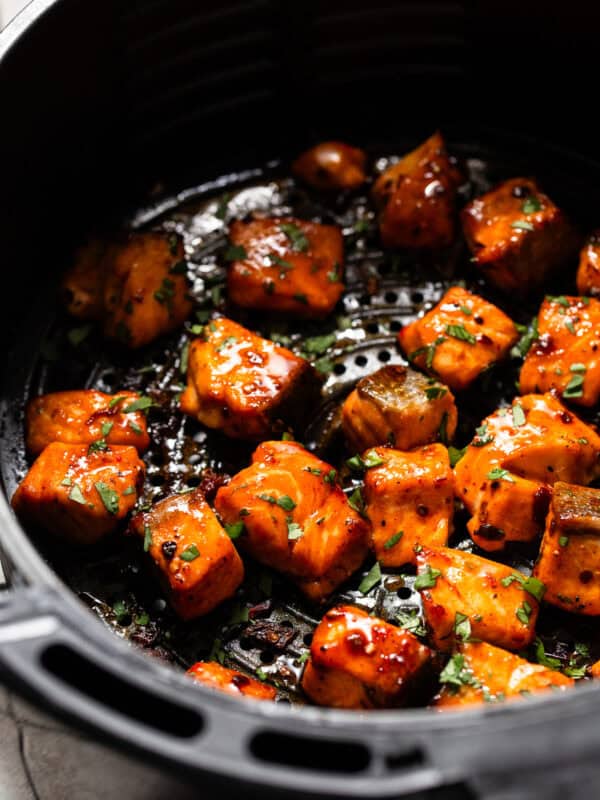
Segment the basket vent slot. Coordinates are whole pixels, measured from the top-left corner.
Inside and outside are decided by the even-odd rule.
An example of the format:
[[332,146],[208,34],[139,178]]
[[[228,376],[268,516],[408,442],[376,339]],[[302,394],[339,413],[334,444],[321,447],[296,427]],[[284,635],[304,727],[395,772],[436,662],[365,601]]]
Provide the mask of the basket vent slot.
[[254,736],[249,747],[254,757],[262,761],[287,766],[309,769],[313,771],[344,773],[359,773],[367,769],[371,760],[370,752],[366,746],[354,742],[338,741],[283,734],[278,732],[261,732]]
[[177,703],[159,697],[102,668],[70,647],[62,644],[46,647],[41,656],[41,662],[45,669],[65,684],[104,706],[109,707],[126,717],[163,733],[180,738],[191,738],[197,736],[203,728],[203,719],[199,714]]

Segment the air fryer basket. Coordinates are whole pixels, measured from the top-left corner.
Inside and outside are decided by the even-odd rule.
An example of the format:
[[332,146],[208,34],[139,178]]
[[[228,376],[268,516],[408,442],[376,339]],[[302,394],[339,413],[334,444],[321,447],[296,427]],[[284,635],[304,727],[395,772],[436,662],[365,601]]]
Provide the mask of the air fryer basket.
[[[275,157],[283,159],[313,139],[335,135],[370,145],[373,153],[400,152],[439,125],[459,154],[490,160],[500,178],[509,170],[541,175],[585,224],[593,224],[598,165],[556,147],[537,144],[543,127],[544,139],[567,144],[574,134],[552,117],[542,101],[551,88],[542,84],[534,99],[520,97],[524,67],[543,63],[550,82],[555,68],[533,38],[514,64],[489,64],[485,84],[477,74],[484,34],[490,54],[511,50],[500,18],[493,38],[483,10],[456,3],[382,4],[365,10],[357,3],[317,3],[295,10],[274,2],[203,4],[149,0],[128,5],[127,10],[89,2],[34,2],[0,39],[2,93],[6,95],[6,144],[21,156],[7,163],[3,241],[12,279],[3,298],[3,320],[8,341],[3,367],[2,472],[8,494],[23,470],[21,409],[26,392],[52,386],[64,371],[32,369],[41,345],[47,350],[56,276],[74,242],[93,224],[108,225],[129,215],[159,180],[161,197],[203,183],[195,195],[213,197],[225,188],[282,174],[273,161],[266,174],[255,170]],[[506,769],[518,778],[520,796],[532,796],[547,784],[549,762],[555,771],[548,791],[562,790],[593,760],[600,738],[593,723],[599,694],[593,686],[523,704],[441,716],[421,710],[364,714],[236,702],[195,687],[156,660],[145,659],[99,625],[42,560],[3,502],[0,538],[13,589],[0,596],[0,666],[7,681],[94,732],[202,777],[203,786],[226,786],[236,798],[268,787],[303,796],[404,796],[443,786],[444,797],[507,796]],[[339,355],[325,390],[335,393],[345,382],[395,356],[393,324],[412,316],[442,285],[429,280],[426,264],[405,281],[381,255],[369,248],[351,266],[354,284],[345,309],[365,338]],[[493,133],[481,124],[498,121],[481,107],[489,95],[518,136]],[[233,636],[224,647],[229,657],[250,669],[261,651],[244,649]],[[107,372],[85,373],[86,359],[69,366],[70,374],[101,385]],[[138,225],[158,219],[156,204],[133,220]],[[161,491],[159,457],[150,469],[150,482]],[[366,292],[370,269],[377,270],[378,292]],[[76,569],[71,567],[67,580],[78,589]],[[514,314],[524,320],[530,310],[520,307]],[[227,172],[231,177],[211,184],[210,179]]]

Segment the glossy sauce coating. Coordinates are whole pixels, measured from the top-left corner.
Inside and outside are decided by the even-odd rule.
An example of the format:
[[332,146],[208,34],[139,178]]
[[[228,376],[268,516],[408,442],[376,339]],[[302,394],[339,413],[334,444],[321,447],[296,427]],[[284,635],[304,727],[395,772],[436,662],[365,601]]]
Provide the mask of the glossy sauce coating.
[[545,601],[571,612],[589,615],[600,615],[600,490],[582,487],[560,482],[555,485],[539,556],[533,572],[546,586]]
[[[205,327],[203,335],[193,341],[189,349],[187,387],[181,396],[180,405],[183,412],[195,417],[207,427],[219,429],[233,438],[258,439],[268,436],[276,423],[287,416],[285,405],[294,402],[305,408],[315,394],[318,384],[316,373],[307,361],[269,340],[264,339],[226,318],[218,318]],[[304,397],[293,397],[301,388]]]
[[366,179],[365,169],[366,161],[366,153],[360,149],[338,141],[327,141],[318,144],[301,154],[292,164],[292,173],[303,181],[316,189],[325,190],[350,190],[355,189],[362,185]]
[[371,521],[372,531],[372,543],[377,560],[384,566],[401,566],[407,563],[416,564],[415,546],[423,545],[444,546],[452,529],[452,520],[454,508],[454,477],[449,462],[447,449],[438,443],[408,452],[382,447],[373,449],[364,454],[363,459],[374,456],[383,464],[367,469],[364,482],[364,494],[367,515]]
[[549,669],[539,664],[533,664],[518,656],[507,651],[483,642],[477,643],[473,642],[460,645],[458,652],[464,659],[464,668],[470,677],[470,682],[458,686],[446,684],[432,705],[440,709],[454,708],[509,699],[522,699],[529,694],[556,689],[562,689],[574,686],[574,680],[557,671]]
[[200,489],[187,493],[168,497],[154,505],[150,511],[135,515],[130,524],[131,531],[144,539],[145,545],[158,570],[170,602],[177,614],[186,621],[206,614],[235,592],[245,576],[243,564],[231,540],[220,524]]
[[539,605],[536,599],[524,589],[520,580],[511,580],[510,576],[516,576],[524,581],[526,577],[510,567],[470,553],[444,547],[434,548],[424,547],[417,555],[418,575],[431,575],[431,586],[422,589],[421,594],[425,616],[435,647],[442,651],[451,651],[455,643],[457,614],[468,616],[473,638],[480,639],[510,650],[518,650],[526,646],[533,640]]
[[144,465],[134,447],[114,445],[103,451],[88,452],[87,445],[64,444],[56,442],[47,446],[34,462],[12,498],[12,505],[18,516],[76,544],[92,544],[116,529],[121,521],[126,518],[136,502],[143,483]]
[[342,427],[350,449],[360,452],[366,448],[384,444],[391,444],[400,450],[406,450],[435,441],[442,435],[445,441],[452,441],[457,423],[457,411],[452,393],[444,385],[409,368],[399,365],[387,365],[359,381],[342,405]]
[[230,263],[227,280],[229,299],[238,306],[282,312],[304,318],[322,318],[331,313],[343,293],[343,242],[340,227],[286,217],[278,218],[255,219],[248,222],[235,220],[230,227],[230,241],[246,256]]
[[511,409],[500,409],[484,420],[477,435],[455,468],[456,492],[472,516],[467,527],[474,541],[485,550],[500,550],[510,541],[530,541],[542,532],[551,495],[551,486],[558,480],[587,484],[600,474],[600,439],[595,431],[568,410],[552,394],[523,396],[514,400]]
[[577,290],[580,295],[585,295],[596,296],[600,295],[600,230],[596,230],[589,236],[580,253],[578,270],[576,278],[577,286]]
[[276,696],[276,690],[272,687],[246,675],[236,670],[227,668],[215,662],[197,662],[188,669],[186,674],[196,681],[221,692],[239,697],[247,697],[257,700],[274,700]]
[[104,286],[104,332],[107,337],[117,339],[129,348],[138,348],[181,326],[192,310],[192,303],[188,295],[184,249],[182,239],[177,234],[162,232],[129,233],[126,241],[115,246],[112,252]]
[[461,182],[461,176],[447,154],[445,143],[440,133],[436,133],[379,176],[373,187],[373,196],[377,204],[382,207],[379,225],[382,244],[387,247],[420,248],[435,249],[450,246],[455,234],[455,207],[456,189]]
[[111,255],[111,243],[98,238],[92,238],[78,249],[75,254],[72,266],[66,271],[62,283],[62,291],[66,308],[69,314],[83,320],[101,320],[104,310],[103,288]]
[[327,612],[315,630],[311,646],[311,658],[307,664],[302,683],[305,692],[315,703],[342,708],[382,708],[401,704],[409,688],[429,660],[432,652],[410,633],[353,606],[338,606]]
[[523,294],[541,285],[555,269],[576,252],[578,241],[577,235],[565,216],[532,179],[517,177],[504,182],[489,192],[472,200],[461,213],[464,234],[473,255],[474,262],[484,273],[487,280],[505,291]]
[[127,410],[140,396],[136,392],[124,391],[112,396],[96,390],[73,390],[42,395],[31,400],[26,407],[26,442],[28,451],[35,456],[54,441],[73,444],[88,444],[101,440],[110,445],[133,445],[140,453],[150,445],[145,414],[140,410]]
[[243,523],[244,531],[236,542],[258,561],[289,575],[304,593],[315,601],[321,601],[361,565],[368,551],[369,524],[349,504],[343,491],[337,483],[335,469],[294,442],[271,441],[262,443],[253,454],[252,465],[238,473],[229,484],[219,489],[214,505],[224,522],[230,524]]
[[399,331],[397,340],[407,357],[419,367],[438,377],[453,390],[464,390],[491,364],[504,358],[519,337],[514,324],[499,308],[461,287],[456,286],[450,288],[436,306],[422,317]]
[[576,404],[590,407],[596,405],[600,397],[600,300],[578,297],[561,296],[557,298],[547,297],[542,304],[538,317],[538,337],[531,345],[520,373],[520,389],[522,393],[541,392],[555,390],[566,399]]

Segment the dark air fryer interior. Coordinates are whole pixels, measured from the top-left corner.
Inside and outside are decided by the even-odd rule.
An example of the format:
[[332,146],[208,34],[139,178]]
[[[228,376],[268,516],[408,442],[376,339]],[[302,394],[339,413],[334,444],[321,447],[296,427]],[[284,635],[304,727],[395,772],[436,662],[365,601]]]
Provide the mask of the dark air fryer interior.
[[[594,12],[583,2],[570,3],[568,19],[562,5],[551,3],[439,3],[279,2],[218,3],[187,0],[139,0],[127,3],[67,0],[49,8],[1,65],[4,151],[14,154],[3,166],[2,186],[5,200],[2,219],[5,277],[1,323],[10,343],[4,358],[5,389],[15,405],[46,325],[48,305],[55,293],[56,279],[75,243],[91,228],[106,228],[147,202],[149,190],[159,183],[165,195],[236,170],[259,166],[274,158],[286,159],[306,145],[325,138],[338,138],[392,153],[399,144],[415,144],[439,126],[455,145],[473,142],[485,151],[510,153],[515,163],[528,164],[530,174],[553,172],[553,146],[594,157],[593,127],[581,112],[589,107],[587,75],[593,75]],[[258,738],[252,744],[260,758],[261,747],[276,755],[275,740]],[[563,159],[557,150],[557,163],[573,163],[584,186],[585,161]],[[7,474],[16,451],[3,448]],[[53,650],[48,665],[60,669],[60,651]],[[584,198],[580,207],[598,208],[595,197]],[[281,761],[289,764],[291,743]],[[576,196],[578,176],[569,189]]]

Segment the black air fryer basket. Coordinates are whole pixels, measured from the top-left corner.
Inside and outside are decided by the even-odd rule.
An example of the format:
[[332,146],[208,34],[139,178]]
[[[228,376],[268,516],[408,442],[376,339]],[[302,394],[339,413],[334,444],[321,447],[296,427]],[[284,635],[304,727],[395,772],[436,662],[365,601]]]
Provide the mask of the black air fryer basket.
[[[4,681],[52,712],[131,753],[188,777],[205,797],[317,797],[514,798],[594,796],[600,784],[599,688],[589,682],[570,692],[531,698],[526,702],[440,715],[421,708],[363,714],[297,705],[298,664],[320,612],[305,606],[274,577],[250,566],[251,579],[272,595],[262,641],[251,640],[231,618],[233,605],[188,628],[161,617],[149,635],[114,613],[114,598],[128,595],[134,608],[153,604],[131,543],[78,555],[20,527],[6,502],[25,471],[22,409],[28,395],[67,387],[134,388],[168,400],[180,382],[180,333],[142,354],[143,362],[127,363],[95,339],[55,355],[68,325],[57,311],[56,283],[76,244],[91,230],[104,232],[118,225],[176,227],[186,233],[187,256],[199,269],[198,296],[209,294],[223,277],[213,255],[225,242],[225,231],[201,232],[202,215],[227,194],[243,204],[333,220],[345,229],[349,285],[340,311],[355,339],[341,337],[324,390],[324,402],[306,432],[307,443],[327,447],[331,408],[357,378],[399,358],[394,333],[459,276],[465,253],[457,250],[442,264],[393,260],[380,250],[361,196],[325,209],[287,180],[290,157],[313,142],[336,137],[367,148],[371,158],[403,153],[440,127],[479,191],[504,176],[534,175],[587,227],[600,224],[600,167],[594,149],[595,12],[582,1],[564,7],[547,3],[373,2],[193,2],[189,0],[34,0],[0,36],[0,78],[3,289],[0,323],[4,335],[0,466],[6,497],[0,497],[0,547],[10,589],[0,593],[0,670]],[[201,465],[232,473],[247,461],[250,449],[201,432],[169,411],[151,418],[152,438],[186,443],[170,450],[157,445],[148,454],[148,499],[197,482]],[[248,671],[261,669],[279,678],[279,703],[240,702],[193,684],[176,668],[210,654]],[[355,591],[360,577],[339,595],[384,615],[418,604],[410,576],[400,578],[401,591],[376,591],[367,601]],[[514,377],[509,370],[466,400],[461,435],[493,409]],[[582,620],[577,630],[600,658],[600,640],[593,622]],[[565,620],[552,617],[545,631],[549,648]],[[512,304],[511,315],[526,322],[534,308]],[[145,657],[124,638],[139,642],[159,658]],[[357,236],[355,222],[366,218],[364,236]],[[325,327],[307,327],[311,335],[331,332]]]

